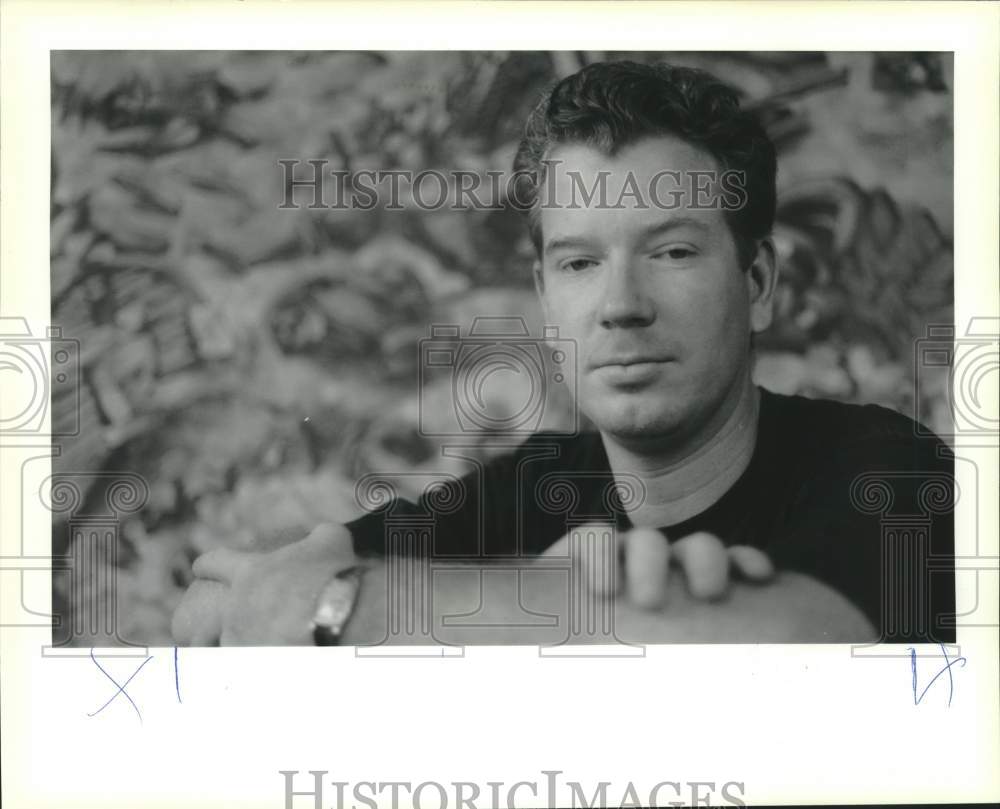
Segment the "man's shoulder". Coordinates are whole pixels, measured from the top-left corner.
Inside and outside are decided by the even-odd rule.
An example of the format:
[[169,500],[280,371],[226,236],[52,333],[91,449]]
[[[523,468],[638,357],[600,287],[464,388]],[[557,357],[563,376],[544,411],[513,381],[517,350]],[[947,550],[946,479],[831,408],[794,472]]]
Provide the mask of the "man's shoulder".
[[845,445],[879,443],[909,443],[921,446],[942,445],[941,441],[932,431],[902,413],[876,404],[856,404],[826,399],[774,393],[763,389],[764,408],[777,429],[791,438],[813,445]]
[[766,393],[768,427],[762,426],[762,439],[768,446],[766,454],[772,461],[771,469],[780,470],[799,493],[822,481],[824,489],[833,481],[857,481],[867,475],[889,475],[896,484],[909,487],[928,480],[952,477],[954,469],[954,455],[942,440],[914,420],[887,408],[871,404],[861,405],[829,400]]

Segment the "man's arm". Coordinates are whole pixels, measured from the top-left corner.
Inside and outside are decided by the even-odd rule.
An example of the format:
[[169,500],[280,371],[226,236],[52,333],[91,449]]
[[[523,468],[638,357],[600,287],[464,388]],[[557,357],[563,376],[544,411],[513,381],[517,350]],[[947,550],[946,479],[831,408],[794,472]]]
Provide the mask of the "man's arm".
[[[614,600],[588,586],[583,575],[573,579],[581,584],[570,603],[570,579],[579,560],[551,555],[520,564],[517,570],[486,565],[408,563],[400,559],[367,559],[359,599],[344,636],[344,643],[361,645],[441,643],[550,644],[567,640],[569,616],[583,609],[601,610],[606,601],[612,609],[616,638],[628,642],[808,642],[867,640],[869,627],[859,612],[835,592],[806,577],[787,574],[766,587],[739,583],[714,604],[688,586],[691,574],[674,569],[667,580],[666,597],[655,610],[634,605],[626,593]],[[215,552],[195,563],[199,576],[174,617],[174,635],[180,644],[311,645],[309,623],[319,591],[334,572],[357,562],[350,549],[350,536],[341,526],[323,526],[305,539],[270,554]],[[401,605],[408,605],[409,614],[399,612]],[[550,616],[540,626],[537,616]],[[396,619],[390,634],[390,613]],[[598,636],[592,642],[609,642]]]
[[[590,636],[591,643],[761,643],[874,642],[879,635],[860,611],[832,589],[804,575],[785,572],[766,587],[743,583],[735,584],[724,601],[710,602],[693,598],[681,581],[672,581],[666,605],[655,611],[636,607],[623,597],[613,600],[613,637]],[[342,637],[345,645],[501,644],[520,645],[547,645],[565,642],[568,636],[568,588],[566,578],[547,571],[527,571],[521,574],[522,602],[509,599],[511,571],[481,572],[463,565],[444,565],[435,580],[430,635],[419,629],[419,623],[398,622],[398,632],[388,633],[389,601],[385,561],[375,559],[366,569],[358,603]],[[225,584],[202,579],[193,585],[183,610],[179,610],[173,624],[176,639],[186,645],[216,645],[222,632],[222,613],[227,595]],[[553,616],[553,626],[524,626],[525,609]],[[475,614],[477,626],[445,625],[444,616]],[[301,626],[300,636],[287,638],[287,643],[306,644],[312,643],[306,626]],[[246,643],[267,643],[248,635]],[[574,643],[586,643],[588,638],[575,638]]]
[[[571,605],[569,576],[562,571],[534,563],[520,572],[508,569],[492,571],[460,565],[444,565],[435,573],[430,608],[430,634],[422,630],[420,621],[397,620],[392,635],[388,631],[390,585],[396,588],[391,604],[414,604],[414,580],[395,576],[389,585],[385,563],[379,561],[366,572],[355,614],[347,626],[343,643],[352,645],[493,644],[525,645],[643,643],[770,643],[873,642],[878,635],[862,613],[834,590],[802,574],[783,573],[767,586],[735,583],[723,599],[714,602],[696,598],[688,590],[679,571],[673,571],[666,602],[656,610],[642,609],[623,596],[609,601],[612,632],[570,635],[571,612],[579,615],[580,602]],[[532,625],[525,617],[551,615],[552,625]],[[465,625],[454,623],[454,616],[473,616]],[[601,616],[601,602],[592,603],[596,615]],[[509,596],[519,591],[519,600]]]

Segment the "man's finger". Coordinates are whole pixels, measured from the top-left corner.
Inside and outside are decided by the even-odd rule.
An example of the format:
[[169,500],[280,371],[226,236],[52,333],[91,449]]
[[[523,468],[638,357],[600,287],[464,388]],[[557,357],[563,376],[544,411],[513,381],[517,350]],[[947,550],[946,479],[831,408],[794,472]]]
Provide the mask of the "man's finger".
[[663,605],[666,596],[671,550],[666,538],[660,531],[650,528],[635,528],[628,532],[624,537],[625,555],[625,579],[628,596],[637,606],[647,609],[654,609]]
[[353,538],[349,530],[344,525],[333,523],[325,522],[317,525],[305,538],[308,543],[325,548],[332,546],[338,550],[342,550],[345,555],[354,555]]
[[206,579],[196,579],[191,585],[173,615],[171,627],[172,636],[178,645],[187,646],[214,646],[219,644],[222,628],[222,613],[228,593],[228,587],[220,582]]
[[234,578],[250,563],[251,555],[246,552],[227,548],[218,548],[201,555],[193,562],[192,571],[196,577],[231,584]]
[[622,567],[619,561],[618,549],[620,544],[614,528],[606,524],[592,523],[583,526],[562,537],[542,552],[541,557],[568,558],[574,575],[578,577],[590,593],[600,597],[614,597],[622,585]]
[[770,559],[763,551],[751,546],[740,545],[728,547],[728,552],[733,568],[740,574],[743,579],[754,582],[764,582],[772,578],[775,572],[773,564]]
[[571,563],[574,567],[579,565],[580,576],[591,594],[601,597],[613,598],[621,587],[621,572],[618,560],[618,543],[616,529],[608,524],[593,523],[574,530],[570,537],[569,547],[572,558]]
[[707,532],[696,532],[673,543],[672,552],[684,571],[692,597],[700,599],[719,599],[726,593],[729,577],[729,556],[721,540]]

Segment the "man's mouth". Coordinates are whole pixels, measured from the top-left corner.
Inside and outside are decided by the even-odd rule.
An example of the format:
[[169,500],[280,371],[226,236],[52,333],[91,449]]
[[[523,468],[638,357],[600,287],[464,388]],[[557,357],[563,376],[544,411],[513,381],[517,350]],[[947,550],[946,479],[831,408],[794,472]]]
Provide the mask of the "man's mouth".
[[608,386],[625,389],[643,387],[656,380],[670,363],[674,362],[674,358],[666,355],[636,354],[607,355],[591,362],[591,371]]
[[621,355],[613,355],[592,360],[590,364],[592,369],[611,368],[629,368],[636,366],[656,365],[674,361],[674,358],[666,355],[625,354]]

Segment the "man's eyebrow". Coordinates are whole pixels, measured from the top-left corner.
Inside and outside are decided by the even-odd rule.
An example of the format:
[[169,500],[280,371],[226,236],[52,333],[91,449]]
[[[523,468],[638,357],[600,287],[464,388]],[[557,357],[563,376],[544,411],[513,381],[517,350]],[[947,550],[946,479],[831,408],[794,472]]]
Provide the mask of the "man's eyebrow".
[[[702,232],[708,232],[711,228],[705,221],[691,217],[676,217],[663,222],[651,224],[641,230],[639,236],[641,240],[648,240],[655,237],[665,235],[671,231],[684,227],[693,227]],[[544,242],[543,251],[546,253],[562,249],[576,249],[592,247],[593,241],[584,236],[555,238]]]
[[584,237],[564,237],[550,240],[545,243],[543,249],[544,252],[549,252],[561,249],[575,249],[591,247],[593,242]]
[[660,223],[653,224],[645,228],[641,232],[641,238],[647,240],[653,237],[664,235],[674,230],[684,227],[693,227],[698,230],[703,232],[707,232],[711,230],[710,226],[702,220],[691,217],[676,217]]

